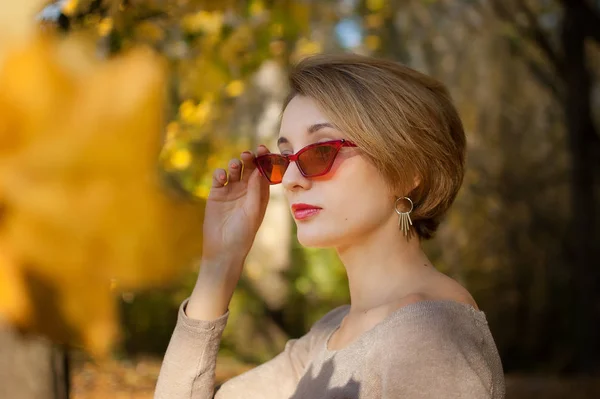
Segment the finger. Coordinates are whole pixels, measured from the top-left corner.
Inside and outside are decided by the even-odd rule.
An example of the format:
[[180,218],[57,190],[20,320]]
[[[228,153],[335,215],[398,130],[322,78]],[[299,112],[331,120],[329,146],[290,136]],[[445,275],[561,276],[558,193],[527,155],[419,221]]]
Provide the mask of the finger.
[[[244,162],[244,168],[248,168],[246,173],[243,174],[243,180],[249,182],[250,177],[253,173],[253,170],[256,169],[256,164],[254,163],[255,155],[248,151],[242,153],[242,159]],[[264,155],[270,153],[267,147],[261,144],[257,147],[256,156]]]
[[228,172],[229,176],[228,178],[228,182],[236,182],[240,180],[242,169],[242,162],[238,159],[233,159],[229,161],[228,166]]
[[252,173],[256,168],[254,161],[255,157],[253,153],[249,151],[245,151],[240,155],[243,166],[242,172],[242,176],[241,180],[247,182],[248,182],[250,177]]
[[223,187],[227,181],[227,176],[225,170],[221,168],[217,168],[213,174],[212,187],[215,188]]
[[269,196],[270,186],[268,182],[260,173],[258,169],[255,169],[250,175],[248,185],[248,195],[249,204],[252,209],[260,209],[262,203],[267,200]]
[[262,145],[262,144],[258,146],[257,151],[257,155],[262,155],[270,153],[269,149],[264,145]]

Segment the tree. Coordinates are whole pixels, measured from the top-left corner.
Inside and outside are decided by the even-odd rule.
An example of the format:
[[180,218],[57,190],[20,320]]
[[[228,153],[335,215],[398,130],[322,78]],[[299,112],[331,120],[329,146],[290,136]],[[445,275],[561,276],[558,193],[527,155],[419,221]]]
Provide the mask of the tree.
[[[600,286],[600,271],[597,267],[599,236],[595,192],[600,160],[600,137],[593,121],[591,91],[594,77],[589,69],[590,50],[586,48],[586,41],[593,40],[600,44],[600,10],[585,0],[565,0],[553,5],[560,8],[562,20],[552,33],[541,26],[536,10],[523,0],[513,2],[495,1],[491,3],[497,16],[514,28],[519,35],[518,39],[513,41],[515,50],[521,55],[540,84],[546,87],[563,109],[568,134],[571,163],[571,218],[569,250],[572,254],[572,312],[574,357],[571,366],[573,370],[590,371],[598,367],[600,348],[594,333],[600,322],[600,313],[593,304],[598,302],[598,294]],[[525,49],[529,45],[534,45],[542,56],[541,60]],[[542,9],[543,5],[537,4],[537,10]],[[552,37],[559,39],[553,43]]]
[[0,328],[0,351],[3,355],[0,359],[0,396],[4,398],[27,399],[31,398],[68,399],[70,386],[67,353],[62,347],[53,344],[42,338],[21,335],[11,326],[3,324]]

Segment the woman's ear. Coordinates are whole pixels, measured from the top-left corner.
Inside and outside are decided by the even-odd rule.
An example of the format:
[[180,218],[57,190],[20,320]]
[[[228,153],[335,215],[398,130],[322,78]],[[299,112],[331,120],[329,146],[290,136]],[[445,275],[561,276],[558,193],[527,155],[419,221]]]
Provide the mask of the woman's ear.
[[421,177],[419,175],[415,175],[413,179],[413,186],[411,191],[417,188],[421,183]]
[[[391,196],[393,196],[394,200],[397,198],[409,195],[418,187],[419,187],[422,181],[421,176],[416,173],[413,178],[413,183],[409,188],[409,185],[401,185],[403,186],[397,185],[389,186],[389,192]],[[401,193],[402,194],[398,194],[398,192]]]

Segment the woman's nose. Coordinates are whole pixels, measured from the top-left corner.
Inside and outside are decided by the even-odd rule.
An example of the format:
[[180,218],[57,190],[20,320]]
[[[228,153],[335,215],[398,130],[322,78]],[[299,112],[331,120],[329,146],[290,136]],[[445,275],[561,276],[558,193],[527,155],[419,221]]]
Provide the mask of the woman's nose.
[[306,189],[310,188],[311,183],[310,179],[303,176],[300,171],[296,162],[290,162],[290,163],[284,174],[282,179],[282,183],[283,187],[287,190],[293,191],[301,188]]

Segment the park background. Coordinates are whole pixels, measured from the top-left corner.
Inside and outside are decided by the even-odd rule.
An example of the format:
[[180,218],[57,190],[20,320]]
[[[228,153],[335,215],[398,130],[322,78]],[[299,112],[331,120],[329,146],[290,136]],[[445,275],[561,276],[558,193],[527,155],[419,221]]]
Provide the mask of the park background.
[[[286,70],[298,60],[313,53],[349,51],[393,59],[438,78],[448,86],[464,123],[468,144],[467,170],[462,190],[434,240],[424,244],[435,266],[467,287],[486,314],[507,374],[508,398],[600,398],[599,368],[600,276],[598,177],[600,170],[600,2],[588,0],[251,0],[90,0],[30,1],[3,3],[0,7],[0,262],[0,397],[14,399],[149,398],[182,300],[190,294],[197,272],[203,203],[208,191],[212,170],[260,143],[273,147],[286,86]],[[300,248],[281,188],[273,187],[269,208],[230,308],[231,315],[222,342],[217,379],[224,380],[276,355],[290,337],[297,337],[328,310],[349,301],[344,271],[334,251]]]

